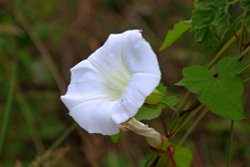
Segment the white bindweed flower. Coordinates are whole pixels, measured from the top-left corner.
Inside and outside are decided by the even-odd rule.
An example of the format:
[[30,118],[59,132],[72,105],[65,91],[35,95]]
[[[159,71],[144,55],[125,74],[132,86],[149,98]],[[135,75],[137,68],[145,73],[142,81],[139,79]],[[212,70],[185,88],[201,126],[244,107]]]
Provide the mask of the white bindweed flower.
[[71,69],[71,80],[65,95],[60,97],[69,110],[71,115],[79,125],[90,133],[100,133],[104,135],[111,135],[119,132],[118,125],[126,121],[134,116],[143,104],[147,96],[149,96],[158,84],[161,76],[158,63],[156,56],[148,43],[144,39],[139,30],[130,30],[120,34],[111,34],[103,46],[90,55],[87,59],[82,61]]

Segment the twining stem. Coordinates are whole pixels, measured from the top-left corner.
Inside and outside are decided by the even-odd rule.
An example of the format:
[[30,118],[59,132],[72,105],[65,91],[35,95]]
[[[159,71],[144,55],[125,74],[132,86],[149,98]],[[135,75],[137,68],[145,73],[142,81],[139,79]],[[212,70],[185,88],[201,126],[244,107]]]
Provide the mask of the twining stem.
[[160,117],[160,119],[164,129],[165,135],[168,135],[168,131],[166,123],[164,118],[161,114]]
[[208,109],[206,109],[202,111],[195,121],[194,121],[190,127],[183,136],[178,143],[178,145],[182,145],[185,141],[187,138],[198,124],[208,111]]
[[185,107],[187,103],[188,102],[191,95],[189,91],[186,91],[180,100],[177,107],[176,106],[175,113],[174,112],[172,116],[171,127],[170,125],[171,129],[169,134],[170,136],[171,138],[174,133],[175,135],[175,132],[177,129],[182,118],[180,115],[181,112]]
[[195,116],[193,115],[195,115],[205,106],[201,104],[199,107],[198,107],[192,112],[190,114],[182,123],[178,125],[174,128],[173,129],[171,132],[171,135],[172,137],[176,135],[187,123],[188,122]]
[[227,153],[227,167],[231,167],[232,155],[233,140],[234,139],[233,135],[234,137],[234,122],[232,119],[230,127],[230,132],[229,139],[227,147],[228,148]]
[[11,77],[9,90],[8,91],[7,102],[5,107],[3,120],[2,125],[0,136],[0,155],[1,155],[3,148],[5,138],[7,130],[10,114],[11,108],[12,105],[14,92],[16,81],[17,62],[14,62],[14,64]]
[[188,91],[186,91],[180,100],[178,105],[176,109],[177,111],[181,111],[185,106],[185,105],[187,102],[190,96],[190,92]]

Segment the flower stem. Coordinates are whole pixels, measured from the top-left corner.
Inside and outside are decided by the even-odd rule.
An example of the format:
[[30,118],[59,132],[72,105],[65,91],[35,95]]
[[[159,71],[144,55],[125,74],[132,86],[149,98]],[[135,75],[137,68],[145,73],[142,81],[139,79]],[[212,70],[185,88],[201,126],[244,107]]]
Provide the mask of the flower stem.
[[188,91],[186,91],[180,100],[178,105],[177,106],[176,110],[178,111],[182,111],[185,107],[186,104],[190,97],[190,92]]
[[233,140],[234,136],[233,138],[234,134],[234,122],[232,119],[230,127],[230,132],[229,139],[227,147],[228,147],[227,156],[227,167],[231,167],[232,155]]

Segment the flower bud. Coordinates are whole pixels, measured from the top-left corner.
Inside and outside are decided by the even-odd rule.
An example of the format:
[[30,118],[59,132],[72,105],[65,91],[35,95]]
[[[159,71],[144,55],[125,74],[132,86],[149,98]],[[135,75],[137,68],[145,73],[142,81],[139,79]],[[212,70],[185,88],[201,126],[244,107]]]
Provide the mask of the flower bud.
[[160,149],[162,145],[166,139],[166,138],[159,133],[159,132],[152,128],[147,125],[146,125],[139,121],[134,118],[133,118],[129,120],[120,125],[121,128],[123,128],[123,127],[128,129],[139,135],[144,136],[147,142],[151,147]]

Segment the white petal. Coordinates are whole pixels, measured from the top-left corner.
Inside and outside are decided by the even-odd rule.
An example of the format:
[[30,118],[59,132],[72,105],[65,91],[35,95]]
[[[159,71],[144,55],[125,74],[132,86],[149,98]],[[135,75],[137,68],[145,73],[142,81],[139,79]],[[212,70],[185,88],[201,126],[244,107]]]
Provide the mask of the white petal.
[[112,117],[113,121],[119,124],[126,121],[137,113],[139,108],[142,106],[147,96],[151,94],[151,93],[159,83],[160,78],[158,76],[150,74],[142,73],[135,73],[137,74],[133,74],[128,86],[127,87],[124,91],[119,101],[119,104],[114,105],[114,107],[112,110]]
[[156,56],[153,51],[149,44],[145,41],[141,35],[142,34],[138,32],[137,34],[131,34],[133,40],[127,42],[126,48],[124,48],[124,61],[130,73],[149,73],[154,74],[160,76],[160,71],[158,63]]
[[104,135],[110,135],[115,134],[119,132],[117,124],[114,123],[110,118],[111,107],[114,105],[114,102],[102,100],[91,100],[80,104],[74,107],[70,112],[70,114],[79,125],[90,133],[100,133]]
[[96,71],[86,59],[71,69],[71,79],[67,92],[64,96],[61,96],[61,98],[64,103],[68,108],[70,111],[72,107],[73,107],[87,100],[96,99],[94,98],[99,99],[101,98],[106,99],[109,95],[106,89],[105,84],[105,79],[100,75],[98,71]]
[[61,96],[62,101],[63,101],[70,111],[72,107],[73,107],[87,100],[96,99],[111,99],[117,96],[115,91],[110,91],[108,87],[107,88],[107,83],[103,75],[100,74],[91,64],[88,60],[84,60],[71,69],[71,81],[68,87],[67,93],[63,96]]

